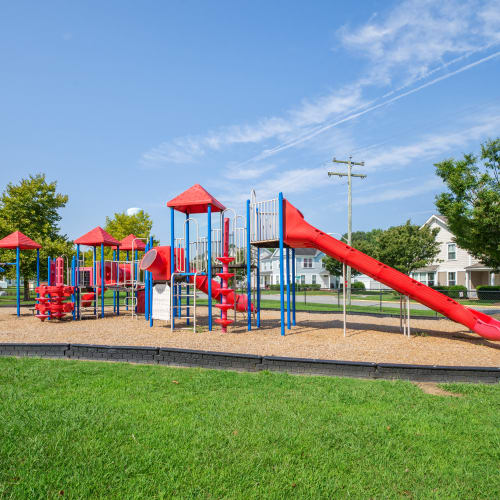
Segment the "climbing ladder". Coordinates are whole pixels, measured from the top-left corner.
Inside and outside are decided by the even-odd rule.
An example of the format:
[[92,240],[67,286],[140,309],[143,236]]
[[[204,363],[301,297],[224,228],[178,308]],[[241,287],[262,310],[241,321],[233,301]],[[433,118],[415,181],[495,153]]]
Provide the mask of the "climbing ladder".
[[[198,273],[194,273],[186,277],[186,273],[173,273],[171,276],[171,288],[170,321],[171,331],[173,331],[175,327],[175,318],[185,318],[187,326],[181,329],[186,330],[192,328],[193,332],[196,332],[196,286],[194,285]],[[183,308],[185,308],[186,315],[182,315]],[[193,278],[193,283],[190,282],[191,275]],[[186,299],[184,305],[182,299]],[[192,298],[192,302],[188,301]]]

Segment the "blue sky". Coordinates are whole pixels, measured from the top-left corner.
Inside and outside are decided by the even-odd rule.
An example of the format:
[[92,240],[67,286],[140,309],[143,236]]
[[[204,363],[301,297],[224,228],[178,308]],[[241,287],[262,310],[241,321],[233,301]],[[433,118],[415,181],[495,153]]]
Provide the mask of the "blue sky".
[[169,231],[166,201],[198,182],[223,203],[240,209],[254,187],[260,200],[276,196],[279,190],[315,224],[329,233],[346,231],[346,181],[327,177],[333,157],[365,161],[366,166],[355,170],[369,175],[366,180],[354,180],[353,230],[366,230],[404,223],[407,218],[422,224],[434,210],[434,196],[444,188],[434,174],[433,162],[477,150],[480,142],[500,134],[500,0],[483,0],[316,2],[216,1],[3,2],[0,20],[0,60],[2,68],[0,102],[0,188],[31,173],[45,172],[70,199],[61,226],[71,239],[104,222],[105,216],[134,206],[146,209],[154,218],[154,233],[167,243]]

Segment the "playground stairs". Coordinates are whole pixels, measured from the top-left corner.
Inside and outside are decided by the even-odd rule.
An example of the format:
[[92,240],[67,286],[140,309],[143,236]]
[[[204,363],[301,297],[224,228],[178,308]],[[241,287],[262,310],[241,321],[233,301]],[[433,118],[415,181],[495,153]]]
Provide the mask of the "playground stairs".
[[214,305],[221,310],[221,318],[216,318],[215,321],[217,324],[221,325],[223,334],[227,332],[227,327],[235,321],[227,318],[227,310],[234,309],[235,303],[227,303],[227,296],[234,290],[229,288],[228,287],[228,280],[234,276],[235,273],[229,272],[229,264],[234,261],[234,257],[224,256],[217,259],[222,263],[223,267],[222,272],[217,273],[217,276],[221,278],[222,286],[220,289],[221,297],[221,302]]

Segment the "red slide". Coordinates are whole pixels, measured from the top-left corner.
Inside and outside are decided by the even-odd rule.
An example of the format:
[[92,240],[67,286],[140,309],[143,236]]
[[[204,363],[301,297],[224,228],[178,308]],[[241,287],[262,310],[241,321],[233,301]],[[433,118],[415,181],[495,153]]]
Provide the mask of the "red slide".
[[454,300],[361,252],[317,229],[305,221],[302,213],[284,199],[284,234],[285,243],[296,248],[315,248],[337,260],[344,263],[401,293],[440,313],[454,321],[462,324],[486,339],[500,341],[500,322],[484,313],[461,305]]
[[[242,312],[246,312],[248,308],[248,299],[246,295],[235,294],[233,291],[226,295],[228,304],[235,303],[237,311]],[[202,275],[196,277],[196,288],[204,293],[208,295],[208,277]],[[212,298],[217,301],[221,301],[221,291],[220,293],[221,286],[219,282],[212,280]],[[254,307],[252,303],[252,312],[254,311]],[[191,281],[193,281],[193,277],[191,277]]]

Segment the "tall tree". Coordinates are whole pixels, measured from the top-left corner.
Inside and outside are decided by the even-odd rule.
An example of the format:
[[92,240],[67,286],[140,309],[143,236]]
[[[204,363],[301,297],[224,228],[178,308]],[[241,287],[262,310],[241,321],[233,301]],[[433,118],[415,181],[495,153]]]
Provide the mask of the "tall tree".
[[134,234],[139,238],[146,238],[150,236],[153,223],[151,217],[143,210],[141,210],[133,215],[129,215],[125,212],[119,212],[114,214],[113,217],[106,217],[105,225],[104,229],[112,235],[115,239],[121,240],[130,234]]
[[[119,212],[114,214],[113,217],[106,217],[104,229],[116,239],[120,240],[133,233],[137,238],[141,238],[143,242],[147,242],[151,232],[153,222],[149,214],[143,210],[141,210],[134,215],[129,215],[125,212]],[[106,248],[104,257],[111,260],[113,249],[109,248]],[[154,240],[154,244],[159,243]],[[122,255],[120,259],[124,259]]]
[[439,253],[439,243],[435,240],[440,229],[436,228],[432,229],[427,226],[421,228],[417,225],[413,225],[409,219],[404,225],[396,226],[390,228],[380,233],[377,237],[377,248],[375,256],[378,260],[400,271],[405,274],[409,274],[418,268],[423,267],[431,263]]
[[[352,233],[352,247],[363,252],[364,253],[376,258],[377,248],[377,238],[383,231],[380,229],[375,229],[369,232],[357,231]],[[328,256],[324,256],[323,261],[326,270],[333,276],[342,276],[342,263]],[[352,277],[361,274],[356,270],[352,268]],[[347,241],[347,232],[342,237],[342,241]]]
[[467,154],[460,160],[449,159],[435,164],[437,175],[441,177],[448,187],[448,191],[436,196],[436,206],[442,215],[447,216],[449,229],[454,235],[456,243],[486,265],[496,270],[500,269],[500,138],[482,143],[480,157],[473,154]]
[[[21,180],[18,184],[9,183],[0,198],[0,237],[4,237],[17,229],[42,245],[41,254],[41,276],[47,276],[47,256],[66,255],[70,260],[73,253],[73,246],[67,239],[66,235],[59,233],[60,229],[59,224],[61,217],[59,212],[66,204],[69,196],[57,193],[57,181],[47,182],[45,174],[37,174]],[[36,252],[30,250],[22,252],[20,272],[24,279],[24,294],[25,300],[29,298],[28,280],[36,277]],[[15,261],[15,251],[9,250],[2,250],[0,254],[0,261]],[[9,268],[8,276],[13,277],[15,272],[14,268]]]

